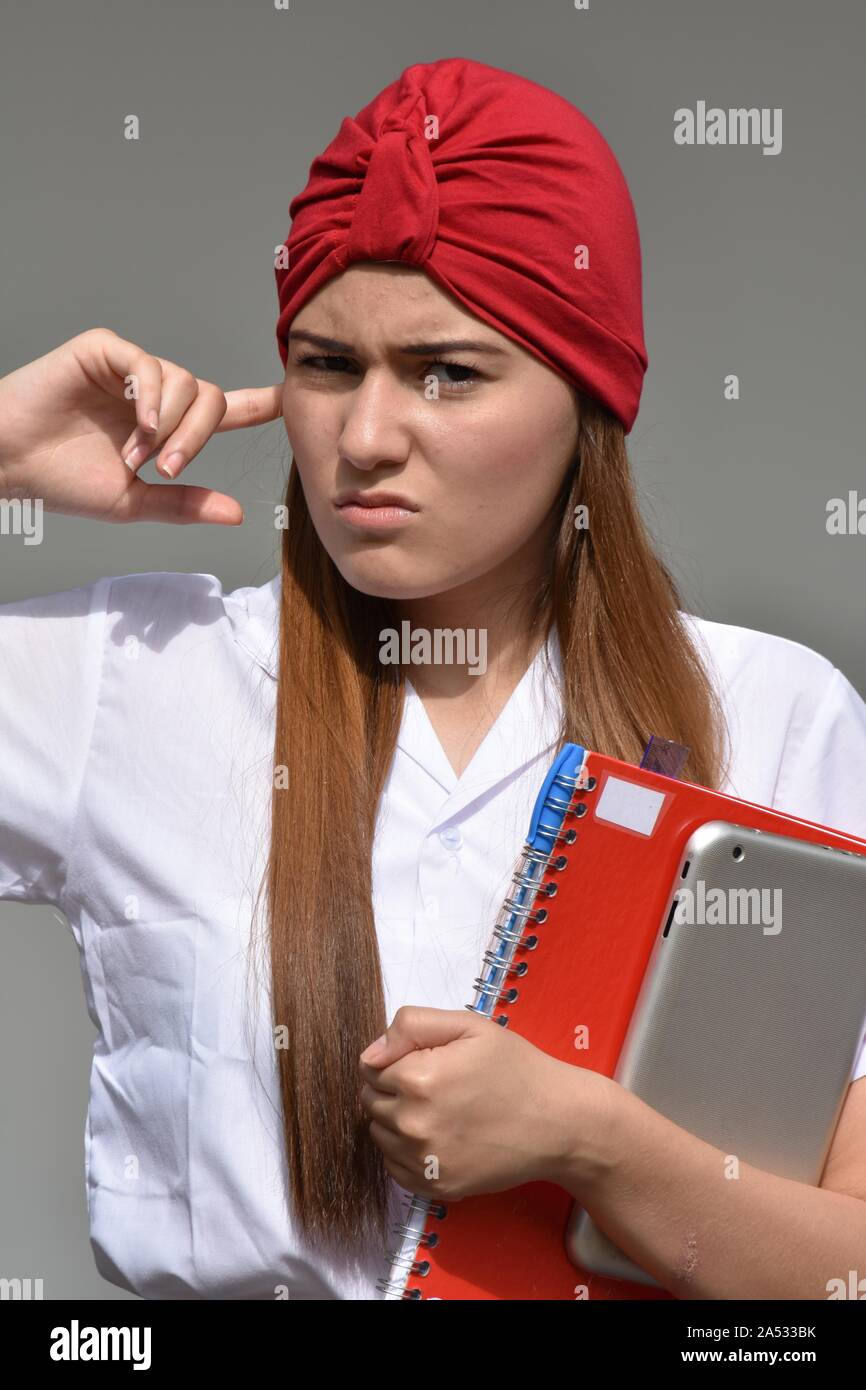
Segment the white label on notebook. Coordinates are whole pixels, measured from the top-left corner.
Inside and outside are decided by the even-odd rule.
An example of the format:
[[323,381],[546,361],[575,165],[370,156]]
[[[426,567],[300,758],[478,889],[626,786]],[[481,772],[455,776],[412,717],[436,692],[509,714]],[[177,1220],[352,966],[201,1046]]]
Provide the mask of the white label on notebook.
[[610,776],[606,781],[595,808],[595,817],[648,836],[652,834],[665,797],[663,792]]

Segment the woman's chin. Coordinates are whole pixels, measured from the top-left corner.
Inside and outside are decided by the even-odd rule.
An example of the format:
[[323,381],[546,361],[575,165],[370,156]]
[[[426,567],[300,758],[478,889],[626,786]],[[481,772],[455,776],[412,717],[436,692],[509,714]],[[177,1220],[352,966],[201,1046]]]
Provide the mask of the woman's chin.
[[396,601],[428,597],[451,588],[458,581],[453,572],[445,573],[431,569],[427,574],[411,555],[401,557],[369,554],[365,556],[343,557],[339,560],[332,556],[344,580],[355,589],[370,596]]

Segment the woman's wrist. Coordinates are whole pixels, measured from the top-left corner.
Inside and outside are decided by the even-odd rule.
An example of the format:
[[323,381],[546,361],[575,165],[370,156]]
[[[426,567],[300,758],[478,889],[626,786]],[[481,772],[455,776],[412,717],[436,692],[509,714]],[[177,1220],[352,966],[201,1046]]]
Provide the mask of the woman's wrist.
[[629,1093],[611,1078],[586,1068],[562,1062],[556,1064],[559,1070],[554,1078],[550,1103],[551,1122],[542,1178],[565,1188],[577,1198],[604,1182],[615,1166],[620,1153],[622,1120]]

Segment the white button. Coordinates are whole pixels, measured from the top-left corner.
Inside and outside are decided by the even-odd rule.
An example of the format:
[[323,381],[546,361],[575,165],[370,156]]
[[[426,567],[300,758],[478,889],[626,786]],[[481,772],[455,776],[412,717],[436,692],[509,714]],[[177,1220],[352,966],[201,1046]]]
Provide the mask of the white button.
[[441,843],[448,849],[458,849],[462,846],[463,840],[462,833],[458,827],[453,825],[443,828],[439,833],[439,838]]
[[432,894],[427,894],[424,899],[424,908],[426,917],[431,920],[438,920],[439,916],[439,899],[438,895]]

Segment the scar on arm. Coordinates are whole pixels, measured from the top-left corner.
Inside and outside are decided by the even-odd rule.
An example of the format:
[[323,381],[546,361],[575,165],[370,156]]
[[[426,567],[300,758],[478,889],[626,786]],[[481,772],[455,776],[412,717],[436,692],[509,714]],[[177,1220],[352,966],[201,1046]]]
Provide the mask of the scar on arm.
[[684,1244],[684,1252],[676,1270],[676,1276],[685,1283],[689,1283],[692,1279],[698,1263],[697,1242],[697,1232],[691,1231],[686,1233]]

